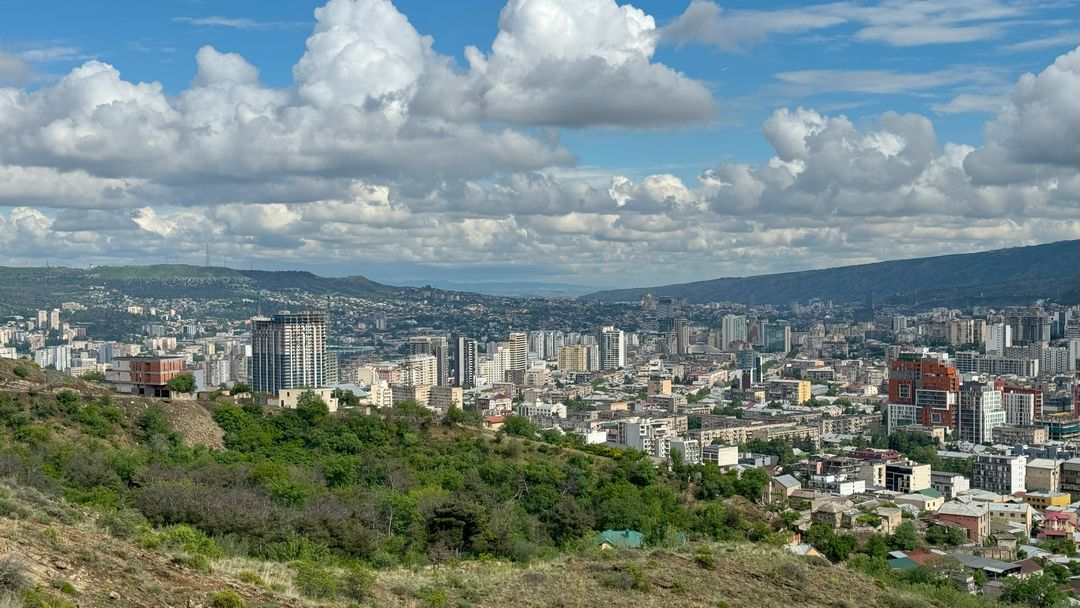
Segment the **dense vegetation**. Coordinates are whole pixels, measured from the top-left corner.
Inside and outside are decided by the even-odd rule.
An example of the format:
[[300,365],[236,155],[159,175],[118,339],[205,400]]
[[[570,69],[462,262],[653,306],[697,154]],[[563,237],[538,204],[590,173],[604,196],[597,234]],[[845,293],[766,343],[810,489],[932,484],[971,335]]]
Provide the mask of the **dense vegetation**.
[[[158,527],[188,525],[230,552],[275,560],[325,559],[362,561],[377,566],[493,556],[522,561],[570,547],[604,529],[639,529],[652,545],[671,541],[682,533],[703,538],[740,538],[751,524],[719,503],[695,500],[759,493],[765,478],[720,473],[715,467],[679,467],[677,478],[661,475],[642,453],[608,451],[609,458],[569,448],[441,426],[425,408],[406,403],[381,417],[358,414],[330,415],[317,397],[305,398],[297,409],[267,413],[255,406],[218,405],[213,417],[225,431],[225,451],[185,447],[158,406],[131,420],[106,397],[87,399],[70,390],[58,394],[0,395],[0,422],[4,430],[0,451],[0,474],[103,511],[116,530],[135,530],[143,521]],[[761,538],[773,532],[758,521]]]

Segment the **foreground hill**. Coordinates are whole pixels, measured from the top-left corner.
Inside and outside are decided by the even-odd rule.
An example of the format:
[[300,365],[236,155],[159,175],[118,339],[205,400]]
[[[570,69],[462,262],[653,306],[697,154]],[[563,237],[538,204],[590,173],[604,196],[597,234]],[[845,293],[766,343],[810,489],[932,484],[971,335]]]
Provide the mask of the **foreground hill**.
[[704,303],[721,301],[778,305],[815,298],[830,299],[838,302],[873,301],[879,304],[917,304],[921,306],[1026,303],[1039,298],[1076,304],[1080,261],[1080,241],[1074,240],[983,252],[891,261],[834,268],[747,277],[734,277],[652,287],[599,291],[582,297],[588,300],[611,302],[638,300],[647,293],[684,299],[691,303]]
[[301,271],[276,271],[242,270],[219,267],[204,267],[176,264],[139,266],[101,266],[88,269],[58,267],[48,268],[0,267],[0,314],[41,306],[55,306],[95,287],[114,289],[133,297],[178,298],[258,298],[260,292],[278,293],[292,290],[319,296],[329,293],[350,297],[373,297],[400,293],[402,289],[375,282],[361,276],[332,278]]
[[[375,416],[352,412],[333,415],[309,394],[292,410],[266,410],[252,404],[185,402],[124,398],[90,382],[61,383],[62,378],[18,360],[0,366],[0,607],[71,608],[75,606],[248,608],[278,606],[528,607],[619,606],[796,607],[989,608],[997,604],[959,592],[947,579],[930,574],[917,580],[890,575],[883,559],[863,556],[861,568],[794,556],[780,547],[790,536],[783,517],[746,498],[760,495],[765,473],[732,473],[698,465],[669,476],[640,453],[562,443],[566,438],[545,435],[543,442],[456,426],[411,403]],[[603,551],[593,545],[596,532],[607,529],[640,529],[649,548]]]

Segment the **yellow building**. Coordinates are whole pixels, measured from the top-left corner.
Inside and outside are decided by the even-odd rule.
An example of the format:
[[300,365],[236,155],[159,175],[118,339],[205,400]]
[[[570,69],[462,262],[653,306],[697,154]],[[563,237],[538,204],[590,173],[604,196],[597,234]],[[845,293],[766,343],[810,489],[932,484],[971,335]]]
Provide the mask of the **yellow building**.
[[786,379],[774,379],[767,382],[767,397],[769,400],[782,401],[788,401],[797,405],[802,405],[811,399],[811,384],[808,380]]
[[647,385],[647,397],[652,397],[656,395],[670,395],[672,392],[672,378],[670,377],[656,375],[649,378]]
[[569,345],[558,348],[558,368],[563,371],[578,373],[588,371],[588,350],[586,345]]
[[1042,511],[1049,507],[1067,507],[1071,502],[1071,494],[1066,492],[1054,492],[1038,491],[1036,492],[1027,492],[1021,495],[1024,501],[1033,507],[1034,509]]

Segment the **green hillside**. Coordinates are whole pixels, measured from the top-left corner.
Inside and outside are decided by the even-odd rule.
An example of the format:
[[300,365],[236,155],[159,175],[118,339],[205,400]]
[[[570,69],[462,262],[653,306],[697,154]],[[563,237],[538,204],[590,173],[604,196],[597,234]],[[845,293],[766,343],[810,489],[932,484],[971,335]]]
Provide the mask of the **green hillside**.
[[75,300],[92,288],[98,287],[118,290],[131,297],[216,299],[223,298],[256,298],[260,291],[276,293],[288,290],[295,290],[320,296],[329,292],[351,297],[373,297],[399,293],[401,289],[381,284],[359,276],[335,278],[318,276],[308,272],[296,271],[264,271],[166,264],[142,266],[100,266],[87,269],[65,268],[32,268],[0,267],[0,314],[18,313],[36,307],[54,307],[67,300]]
[[873,301],[879,304],[917,304],[922,306],[993,305],[1030,302],[1036,299],[1046,299],[1064,303],[1076,303],[1080,276],[1080,241],[1074,240],[1032,246],[1010,248],[977,253],[939,256],[824,269],[747,277],[727,278],[652,287],[600,291],[582,297],[589,300],[613,302],[638,300],[648,292],[656,296],[671,296],[695,303],[722,301],[778,305],[818,298],[840,302]]

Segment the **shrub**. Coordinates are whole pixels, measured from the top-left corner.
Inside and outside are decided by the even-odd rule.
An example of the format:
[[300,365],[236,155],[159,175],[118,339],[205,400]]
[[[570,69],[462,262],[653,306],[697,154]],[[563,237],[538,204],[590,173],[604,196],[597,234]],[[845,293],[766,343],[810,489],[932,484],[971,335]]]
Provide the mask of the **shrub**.
[[338,593],[338,581],[330,571],[311,562],[303,561],[295,564],[294,584],[301,594],[311,599],[334,599]]
[[61,579],[57,579],[52,582],[52,587],[63,593],[69,595],[76,595],[77,591],[73,584],[68,581]]
[[223,590],[212,594],[209,599],[209,604],[210,608],[244,608],[244,602],[240,596],[235,592],[231,590]]
[[13,368],[13,372],[15,376],[21,379],[25,379],[29,376],[30,372],[29,368],[23,365],[18,365]]
[[265,586],[265,582],[259,574],[253,571],[246,570],[239,573],[238,578],[242,582],[259,586]]
[[141,530],[147,529],[148,523],[142,513],[137,510],[128,508],[124,508],[104,513],[96,520],[99,526],[107,531],[112,536],[125,539],[133,537]]
[[717,563],[715,557],[710,551],[703,550],[696,553],[694,557],[694,560],[697,565],[708,570],[712,570],[716,568]]
[[0,590],[17,593],[25,590],[29,588],[31,584],[26,564],[12,556],[8,556],[0,560]]
[[375,574],[368,569],[357,566],[352,568],[346,573],[341,582],[340,591],[347,598],[358,601],[366,599],[370,594],[375,582]]
[[808,577],[806,571],[801,565],[791,562],[786,562],[780,567],[779,572],[781,577],[788,580],[795,586],[803,589],[808,581]]

